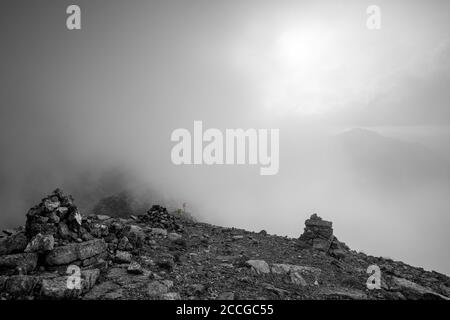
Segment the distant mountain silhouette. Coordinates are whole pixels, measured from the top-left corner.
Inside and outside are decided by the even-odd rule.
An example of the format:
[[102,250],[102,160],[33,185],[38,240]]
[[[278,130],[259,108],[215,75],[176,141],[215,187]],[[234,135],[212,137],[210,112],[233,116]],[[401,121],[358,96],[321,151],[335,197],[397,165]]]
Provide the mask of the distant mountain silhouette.
[[450,164],[445,158],[441,157],[433,151],[419,144],[407,142],[387,137],[370,130],[357,128],[347,131],[337,135],[338,145],[350,165],[362,178],[385,183],[391,183],[395,185],[402,184],[409,185],[418,183],[423,184],[443,182],[450,181]]

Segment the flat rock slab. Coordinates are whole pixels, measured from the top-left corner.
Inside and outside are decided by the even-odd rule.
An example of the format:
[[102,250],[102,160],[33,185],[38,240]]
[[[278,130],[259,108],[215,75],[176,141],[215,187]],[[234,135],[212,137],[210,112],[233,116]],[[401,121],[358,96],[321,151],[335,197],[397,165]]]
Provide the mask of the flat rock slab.
[[100,271],[97,269],[90,270],[84,270],[80,272],[80,282],[73,282],[70,277],[74,276],[64,276],[58,277],[51,279],[44,279],[42,280],[40,296],[47,299],[71,299],[79,297],[81,294],[86,293],[94,286],[98,279],[100,275]]
[[101,254],[105,252],[107,248],[107,246],[103,239],[97,239],[89,241],[80,243],[69,244],[61,247],[57,247],[46,255],[45,260],[46,263],[51,266],[58,265],[66,265],[78,260],[84,260]]

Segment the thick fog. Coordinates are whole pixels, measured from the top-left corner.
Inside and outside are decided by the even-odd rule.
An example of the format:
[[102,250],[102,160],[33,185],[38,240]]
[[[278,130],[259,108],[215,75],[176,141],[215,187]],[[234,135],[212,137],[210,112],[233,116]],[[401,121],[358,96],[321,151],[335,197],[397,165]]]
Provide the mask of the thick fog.
[[[86,214],[99,199],[124,191],[131,193],[142,204],[160,203],[175,208],[187,203],[187,208],[199,221],[297,237],[302,233],[304,220],[313,213],[332,221],[336,236],[352,248],[450,274],[449,234],[450,184],[450,3],[443,1],[377,1],[382,13],[381,30],[368,30],[366,9],[373,1],[205,1],[80,1],[82,29],[69,31],[66,27],[68,1],[7,1],[0,11],[0,151],[0,228],[15,227],[24,223],[27,209],[58,186],[73,195]],[[279,173],[271,176],[260,176],[258,165],[174,165],[171,160],[171,133],[178,128],[185,128],[192,132],[194,120],[203,121],[204,128],[231,129],[280,129]]]

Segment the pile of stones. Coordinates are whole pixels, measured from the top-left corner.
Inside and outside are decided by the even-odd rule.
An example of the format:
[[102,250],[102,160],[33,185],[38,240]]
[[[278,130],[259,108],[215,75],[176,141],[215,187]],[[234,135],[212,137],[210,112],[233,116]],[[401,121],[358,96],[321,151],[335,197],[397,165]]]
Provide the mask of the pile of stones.
[[[84,292],[94,285],[101,269],[107,265],[106,259],[108,255],[106,242],[101,237],[96,238],[88,231],[95,229],[88,223],[87,219],[82,217],[75,205],[72,197],[64,194],[61,190],[57,189],[28,211],[25,228],[19,228],[0,240],[0,293],[6,293],[15,297],[34,296],[60,298],[68,293],[72,295]],[[80,271],[81,282],[79,290],[67,291],[67,274],[67,270],[76,265]]]
[[[27,212],[25,226],[12,230],[7,230],[4,237],[0,237],[0,297],[21,298],[31,297],[60,299],[65,298],[77,298],[92,288],[102,272],[107,270],[115,260],[130,263],[129,273],[137,273],[141,271],[139,265],[134,261],[130,260],[132,256],[139,256],[139,251],[147,240],[146,233],[140,226],[136,225],[138,218],[134,216],[126,219],[94,214],[83,216],[79,211],[72,196],[64,194],[60,189],[56,189]],[[154,205],[145,216],[152,226],[160,226],[165,229],[180,230],[180,226],[164,207]],[[76,290],[68,289],[67,280],[74,270],[74,266],[80,269],[81,287]]]
[[339,241],[333,234],[332,222],[324,220],[316,214],[312,214],[310,218],[305,221],[305,226],[303,234],[299,238],[298,243],[301,248],[310,248],[318,250],[326,253],[337,258],[345,258],[346,253],[349,249],[345,244]]
[[165,207],[158,205],[153,205],[147,212],[147,214],[139,216],[142,221],[147,223],[151,226],[155,228],[160,228],[172,231],[178,232],[182,232],[182,226],[177,222],[177,218],[169,213]]
[[[64,194],[61,190],[56,189],[53,193],[45,198],[37,205],[28,210],[25,230],[27,238],[30,241],[39,235],[46,236],[46,239],[53,238],[55,246],[64,245],[73,242],[80,242],[93,239],[87,233],[86,229],[82,228],[82,217],[77,208],[72,197]],[[47,251],[52,249],[47,247]]]

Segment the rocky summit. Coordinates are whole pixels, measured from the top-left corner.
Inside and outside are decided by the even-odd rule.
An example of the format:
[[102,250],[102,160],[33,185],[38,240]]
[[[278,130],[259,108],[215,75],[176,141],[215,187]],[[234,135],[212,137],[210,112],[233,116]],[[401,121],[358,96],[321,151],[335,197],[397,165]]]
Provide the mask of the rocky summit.
[[182,214],[172,214],[160,205],[153,205],[146,214],[117,218],[106,215],[81,215],[72,197],[57,189],[28,211],[25,227],[4,231],[0,239],[0,299],[100,299],[104,300],[133,299],[175,300],[182,299],[217,299],[222,300],[245,299],[370,299],[402,300],[407,299],[450,299],[450,279],[445,275],[382,257],[374,257],[352,250],[334,235],[332,222],[324,220],[314,213],[306,222],[303,233],[296,239],[268,234],[264,231],[252,232],[234,228],[228,228],[197,222]]

